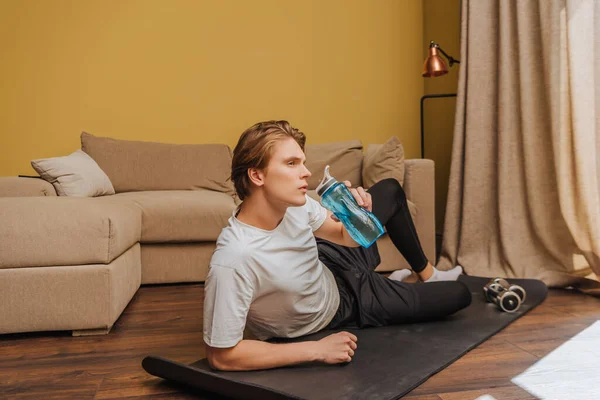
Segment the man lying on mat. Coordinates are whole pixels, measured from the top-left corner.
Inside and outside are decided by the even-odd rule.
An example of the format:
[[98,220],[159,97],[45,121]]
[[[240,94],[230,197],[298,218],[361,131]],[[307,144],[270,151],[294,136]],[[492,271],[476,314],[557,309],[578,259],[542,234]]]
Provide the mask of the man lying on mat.
[[[342,224],[316,201],[306,195],[308,178],[312,175],[305,165],[305,135],[285,121],[269,121],[254,125],[242,134],[233,154],[232,179],[239,197],[243,202],[234,213],[218,238],[205,285],[204,318],[204,337],[208,361],[213,368],[221,370],[250,370],[272,368],[317,360],[329,364],[349,362],[357,350],[357,337],[351,333],[342,331],[316,341],[276,344],[262,341],[274,337],[293,338],[326,329],[373,327],[441,318],[470,305],[471,296],[467,286],[455,280],[463,272],[460,266],[448,271],[437,270],[425,257],[409,212],[404,191],[395,179],[385,179],[375,184],[367,191],[360,187],[350,189],[359,204],[376,215],[385,227],[393,243],[425,284],[409,284],[401,281],[412,273],[406,270],[396,271],[387,278],[374,271],[380,260],[376,244],[366,249],[354,242]],[[244,340],[243,335],[246,324],[259,340]]]

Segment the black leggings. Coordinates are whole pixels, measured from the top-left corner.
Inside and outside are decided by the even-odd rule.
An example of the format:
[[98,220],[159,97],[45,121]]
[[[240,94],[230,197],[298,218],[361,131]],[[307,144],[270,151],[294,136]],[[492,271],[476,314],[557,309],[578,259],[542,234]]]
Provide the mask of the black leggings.
[[385,227],[388,234],[394,245],[405,258],[414,272],[421,272],[427,265],[428,261],[423,251],[411,216],[409,210],[405,193],[398,181],[394,179],[386,179],[377,183],[370,188],[367,192],[372,195],[373,207],[373,213]]
[[[322,239],[317,239],[320,260],[328,267],[335,277],[340,295],[340,304],[337,312],[328,328],[382,326],[392,324],[437,319],[450,315],[469,305],[471,301],[471,294],[466,285],[458,281],[452,281],[412,284],[390,280],[374,271],[381,261],[376,243],[367,249],[360,247],[352,248],[338,245]],[[373,202],[373,212],[385,227],[392,241],[414,270],[418,272],[423,270],[428,262],[422,250],[412,219],[408,210],[405,193],[399,183],[394,179],[387,179],[379,182],[369,189]]]

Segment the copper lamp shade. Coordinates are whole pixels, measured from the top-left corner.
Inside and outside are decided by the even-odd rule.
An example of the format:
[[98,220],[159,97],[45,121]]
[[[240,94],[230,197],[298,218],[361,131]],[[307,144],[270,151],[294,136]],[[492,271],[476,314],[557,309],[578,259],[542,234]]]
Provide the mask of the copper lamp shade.
[[429,54],[427,58],[424,63],[423,72],[422,77],[434,77],[441,76],[448,73],[448,68],[446,64],[442,58],[439,54],[437,45],[429,46]]
[[449,66],[452,67],[456,63],[460,63],[460,61],[455,59],[447,54],[440,46],[433,41],[430,42],[428,58],[425,60],[422,77],[434,77],[441,76],[448,73],[448,67],[445,62],[441,56],[442,55],[447,58],[449,62]]

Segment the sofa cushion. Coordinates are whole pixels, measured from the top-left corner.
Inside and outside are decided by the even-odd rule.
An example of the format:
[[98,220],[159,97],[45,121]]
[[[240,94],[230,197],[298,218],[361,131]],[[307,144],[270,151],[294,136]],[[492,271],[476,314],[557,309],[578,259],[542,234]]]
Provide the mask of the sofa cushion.
[[141,276],[140,245],[136,243],[109,264],[96,264],[57,266],[45,268],[22,268],[0,269],[0,334],[7,333],[58,330],[107,330],[113,325],[140,286]]
[[178,191],[172,190],[170,191],[157,191],[129,192],[101,198],[105,201],[134,204],[142,210],[142,219],[141,242],[148,243],[188,242],[213,241],[217,239],[221,231],[225,227],[235,208],[234,198],[226,194],[209,190],[200,190]]
[[308,190],[316,189],[323,176],[326,165],[330,165],[330,174],[339,181],[349,180],[353,186],[358,186],[362,184],[361,173],[363,156],[362,152],[363,148],[360,140],[351,140],[351,141],[320,144],[310,144],[305,147],[306,161],[306,165],[312,174],[308,181]]
[[404,152],[402,144],[397,136],[392,137],[383,144],[370,144],[365,152],[362,173],[363,185],[367,188],[384,179],[389,178],[395,178],[402,186],[404,179]]
[[114,189],[108,177],[91,157],[80,149],[67,156],[32,160],[31,164],[35,171],[45,180],[52,184],[59,196],[86,197],[93,197],[107,195],[111,195],[115,193]]
[[138,241],[141,228],[141,213],[139,209],[131,205],[102,202],[101,198],[33,197],[0,198],[0,268],[59,266],[89,264],[108,264]]
[[234,191],[233,185],[230,179],[231,169],[231,152],[227,144],[171,144],[139,141],[121,140],[96,136],[83,132],[81,136],[81,149],[92,157],[109,177],[117,193],[136,191],[209,189],[233,195]]

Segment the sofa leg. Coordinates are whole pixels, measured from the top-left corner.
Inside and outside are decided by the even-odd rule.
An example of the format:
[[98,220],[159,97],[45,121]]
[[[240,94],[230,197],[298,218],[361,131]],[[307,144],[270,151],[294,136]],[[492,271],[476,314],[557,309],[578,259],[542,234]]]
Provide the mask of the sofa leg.
[[71,335],[75,337],[84,336],[105,335],[109,333],[112,327],[113,326],[110,326],[106,328],[93,329],[83,330],[73,330]]

